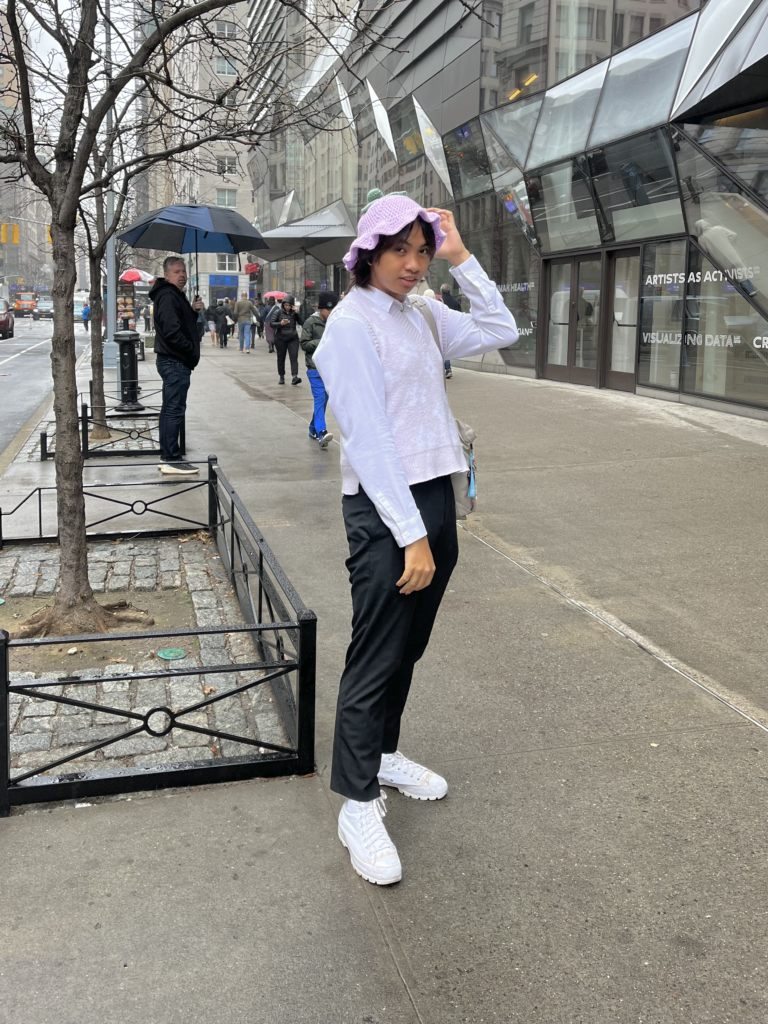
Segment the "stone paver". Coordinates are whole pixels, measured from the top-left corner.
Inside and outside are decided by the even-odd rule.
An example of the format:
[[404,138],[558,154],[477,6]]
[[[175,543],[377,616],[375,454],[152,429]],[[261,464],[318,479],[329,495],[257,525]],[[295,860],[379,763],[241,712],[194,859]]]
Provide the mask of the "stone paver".
[[[62,773],[254,755],[258,747],[178,728],[161,737],[142,732],[83,755],[82,750],[136,728],[141,721],[114,712],[131,712],[143,715],[158,707],[168,707],[177,712],[261,677],[259,672],[237,672],[237,665],[259,660],[248,635],[219,633],[190,638],[185,659],[168,663],[150,657],[135,665],[114,662],[99,669],[78,670],[75,660],[63,658],[62,675],[11,672],[12,682],[20,685],[37,679],[62,680],[65,672],[74,681],[38,690],[39,697],[11,694],[12,774],[39,768],[68,755],[74,759],[54,772]],[[186,587],[191,596],[190,623],[202,628],[243,623],[239,607],[231,595],[231,586],[215,549],[195,538],[174,541],[139,538],[127,544],[94,544],[89,550],[89,579],[97,592],[145,592]],[[184,724],[270,742],[289,743],[269,689],[257,686],[243,693],[237,693],[184,716]],[[58,581],[59,551],[30,544],[16,546],[0,556],[0,586],[12,597],[53,594]],[[153,673],[170,669],[190,673],[167,678],[121,679],[116,677],[138,673]],[[94,710],[44,699],[46,695],[68,697],[111,710]],[[200,666],[231,666],[232,671],[202,676]]]

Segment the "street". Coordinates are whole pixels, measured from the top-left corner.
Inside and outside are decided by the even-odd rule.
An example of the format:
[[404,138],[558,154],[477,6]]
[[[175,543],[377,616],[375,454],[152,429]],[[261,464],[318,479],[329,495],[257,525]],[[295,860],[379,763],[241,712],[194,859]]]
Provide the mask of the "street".
[[[16,318],[14,337],[0,341],[0,456],[52,388],[50,361],[50,341],[52,334],[52,324],[51,320],[33,321],[30,317]],[[82,353],[87,339],[82,324],[76,324],[77,356]]]

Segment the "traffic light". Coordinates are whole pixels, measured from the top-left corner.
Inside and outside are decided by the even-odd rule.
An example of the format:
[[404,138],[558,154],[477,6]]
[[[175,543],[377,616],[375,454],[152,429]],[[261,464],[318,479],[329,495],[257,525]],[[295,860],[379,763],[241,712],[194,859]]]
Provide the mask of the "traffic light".
[[12,244],[19,244],[19,225],[12,225]]
[[8,244],[8,225],[4,223],[0,227],[0,244]]

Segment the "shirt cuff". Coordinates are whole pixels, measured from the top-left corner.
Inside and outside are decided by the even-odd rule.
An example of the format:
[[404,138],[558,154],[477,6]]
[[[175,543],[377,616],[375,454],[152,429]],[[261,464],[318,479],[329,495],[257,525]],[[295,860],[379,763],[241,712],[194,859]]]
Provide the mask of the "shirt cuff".
[[406,521],[401,523],[393,523],[391,526],[392,533],[399,547],[403,548],[408,545],[417,541],[427,535],[421,515],[419,514]]

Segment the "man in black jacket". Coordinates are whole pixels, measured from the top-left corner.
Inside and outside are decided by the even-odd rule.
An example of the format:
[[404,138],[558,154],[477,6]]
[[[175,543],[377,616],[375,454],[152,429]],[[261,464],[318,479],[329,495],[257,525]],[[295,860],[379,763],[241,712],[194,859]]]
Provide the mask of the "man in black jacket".
[[191,379],[191,372],[198,364],[200,357],[200,338],[197,324],[198,315],[204,304],[198,296],[191,305],[183,292],[187,282],[186,265],[181,257],[169,256],[163,263],[163,278],[159,278],[148,293],[154,308],[156,366],[163,381],[162,400],[159,427],[161,455],[160,471],[167,474],[188,475],[198,473],[197,467],[183,460],[179,442],[179,432],[186,410],[186,401]]
[[298,375],[298,360],[299,342],[298,327],[302,326],[304,318],[294,305],[294,296],[288,294],[282,301],[279,311],[270,319],[275,329],[275,347],[277,351],[278,384],[285,385],[285,364],[286,354],[289,354],[292,376],[291,385],[297,385],[301,383],[301,379]]

